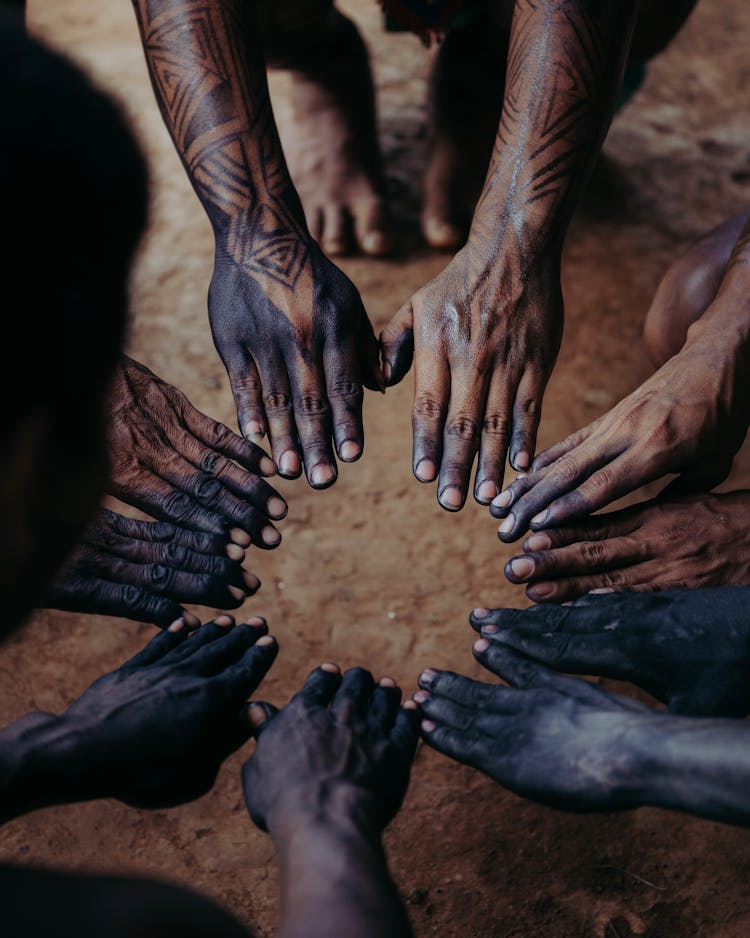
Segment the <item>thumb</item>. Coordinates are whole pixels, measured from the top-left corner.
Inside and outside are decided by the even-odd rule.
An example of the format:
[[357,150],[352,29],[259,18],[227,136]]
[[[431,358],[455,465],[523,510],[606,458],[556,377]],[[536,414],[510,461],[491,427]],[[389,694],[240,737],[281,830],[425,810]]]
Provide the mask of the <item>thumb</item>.
[[242,714],[242,720],[249,731],[250,736],[257,739],[260,735],[267,727],[270,721],[278,712],[278,708],[267,702],[250,701],[243,709]]
[[410,369],[412,362],[414,349],[413,316],[413,307],[411,301],[403,306],[381,333],[380,338],[383,361],[383,372],[387,386],[392,386],[400,382]]

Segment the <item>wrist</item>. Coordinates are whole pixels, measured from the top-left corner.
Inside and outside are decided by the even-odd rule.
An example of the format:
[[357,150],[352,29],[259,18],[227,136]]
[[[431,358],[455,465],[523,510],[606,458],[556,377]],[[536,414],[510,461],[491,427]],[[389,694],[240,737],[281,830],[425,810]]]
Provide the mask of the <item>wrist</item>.
[[278,844],[309,833],[316,834],[322,830],[335,834],[348,835],[363,835],[369,838],[379,838],[382,831],[375,796],[370,792],[350,783],[335,781],[306,785],[292,791],[285,798],[279,798],[273,810],[266,819],[269,832]]
[[699,319],[692,323],[688,329],[685,348],[701,347],[704,351],[709,349],[739,357],[747,361],[750,357],[750,284],[745,276],[743,284],[725,282],[713,302]]

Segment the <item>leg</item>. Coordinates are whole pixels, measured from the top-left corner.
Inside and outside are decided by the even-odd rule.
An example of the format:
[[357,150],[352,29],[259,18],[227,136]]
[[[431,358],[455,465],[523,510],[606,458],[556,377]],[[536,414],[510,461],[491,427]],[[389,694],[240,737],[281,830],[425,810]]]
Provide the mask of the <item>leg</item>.
[[334,256],[347,253],[355,244],[368,255],[381,255],[389,252],[391,239],[384,196],[384,182],[376,129],[375,96],[366,47],[354,23],[334,8],[330,0],[288,0],[275,12],[263,11],[264,40],[268,65],[291,72],[291,112],[279,114],[279,129],[293,179],[299,190],[310,230],[326,252]]
[[697,241],[669,269],[659,285],[647,315],[644,330],[644,339],[655,366],[660,366],[679,351],[684,344],[689,326],[703,314],[716,295],[732,250],[743,228],[750,217],[749,210],[723,223]]
[[113,938],[168,938],[173,934],[184,938],[203,938],[208,935],[219,938],[248,938],[248,934],[230,915],[208,900],[188,890],[155,881],[119,877],[82,875],[7,867],[0,870],[0,905],[3,910],[3,931],[6,938],[96,938],[103,935]]

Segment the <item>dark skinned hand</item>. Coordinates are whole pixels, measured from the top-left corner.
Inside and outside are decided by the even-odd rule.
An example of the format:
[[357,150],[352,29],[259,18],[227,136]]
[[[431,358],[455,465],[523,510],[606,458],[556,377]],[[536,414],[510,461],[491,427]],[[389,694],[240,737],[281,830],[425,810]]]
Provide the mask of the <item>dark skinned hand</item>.
[[423,710],[422,737],[430,746],[458,761],[476,768],[517,794],[567,811],[608,811],[635,805],[641,771],[635,741],[643,739],[653,724],[657,731],[664,722],[677,719],[578,679],[562,676],[523,658],[505,645],[479,640],[473,654],[481,664],[508,682],[511,687],[482,683],[447,671],[427,670],[419,677],[421,691],[414,695]]
[[440,275],[416,293],[381,334],[385,374],[390,386],[404,378],[414,358],[415,392],[412,416],[413,436],[413,472],[420,482],[438,481],[437,498],[443,509],[459,511],[466,500],[474,458],[479,454],[473,495],[480,504],[489,504],[502,485],[507,452],[515,469],[528,469],[534,454],[543,394],[560,345],[563,320],[558,264],[550,263],[550,271],[530,271],[522,282],[499,261],[484,262],[468,244]]
[[272,263],[254,265],[251,273],[234,262],[218,242],[214,272],[209,294],[209,315],[215,344],[228,373],[235,400],[240,428],[245,437],[258,440],[267,432],[280,475],[295,479],[304,467],[309,484],[322,489],[334,483],[338,474],[331,439],[341,460],[351,462],[361,457],[364,444],[362,417],[363,385],[374,390],[382,389],[378,344],[356,288],[323,254],[312,239],[304,241],[291,234],[290,269],[280,272],[277,281]]
[[183,527],[220,535],[227,535],[240,546],[254,545],[268,549],[277,546],[282,537],[268,519],[283,519],[287,510],[286,503],[262,477],[276,473],[273,462],[261,449],[195,409],[180,391],[161,380],[141,364],[124,356],[117,372],[112,397],[112,419],[110,433],[111,480],[108,489],[111,494],[159,519]]
[[261,586],[256,576],[242,567],[243,549],[218,535],[187,530],[165,523],[130,519],[103,508],[85,533],[79,548],[58,576],[44,602],[47,607],[85,613],[120,616],[165,627],[182,617],[189,626],[197,626],[200,620],[182,607],[181,603],[194,603],[226,609],[238,607]]
[[476,610],[471,617],[472,624],[494,648],[508,648],[560,671],[626,680],[642,687],[676,713],[697,716],[746,716],[750,711],[750,618],[747,611],[750,600],[750,586],[691,590],[674,590],[653,594],[614,594],[586,597],[566,607],[545,605],[526,610]]
[[647,483],[676,472],[681,476],[671,487],[671,493],[707,491],[725,479],[748,428],[749,375],[735,348],[725,349],[720,341],[688,341],[681,351],[661,367],[653,376],[603,417],[537,456],[528,475],[517,479],[491,503],[492,515],[505,518],[497,533],[502,541],[514,541],[530,528],[534,531],[556,527],[591,513]]
[[377,686],[369,672],[355,667],[342,676],[335,665],[327,664],[313,671],[302,688],[280,712],[268,704],[252,704],[249,715],[257,728],[257,748],[243,769],[243,783],[248,810],[255,823],[265,831],[302,810],[316,811],[339,798],[365,806],[376,825],[383,829],[399,809],[406,792],[419,734],[419,713],[412,701],[400,708],[401,692],[391,679],[383,679]]
[[254,692],[273,662],[278,650],[262,618],[235,627],[232,618],[226,615],[189,633],[183,623],[177,623],[151,640],[142,651],[116,671],[97,680],[59,719],[65,737],[67,779],[60,784],[75,791],[76,800],[111,796],[139,808],[167,807],[190,801],[210,790],[222,762],[250,736],[250,727],[242,717],[248,696]]

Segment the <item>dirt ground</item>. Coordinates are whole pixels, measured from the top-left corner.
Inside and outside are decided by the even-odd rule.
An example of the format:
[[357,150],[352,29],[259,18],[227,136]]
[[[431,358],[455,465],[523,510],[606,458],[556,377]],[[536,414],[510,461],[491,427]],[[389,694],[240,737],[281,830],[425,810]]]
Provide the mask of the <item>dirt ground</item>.
[[[525,803],[475,773],[422,749],[404,809],[387,834],[388,857],[419,937],[432,936],[647,936],[734,938],[750,935],[750,839],[746,832],[648,809],[619,816],[573,817]],[[466,613],[475,605],[525,605],[524,595],[501,576],[509,550],[495,539],[496,521],[472,502],[457,516],[438,509],[433,486],[420,486],[410,475],[410,379],[384,399],[370,394],[366,407],[367,449],[359,465],[344,466],[333,489],[314,494],[303,481],[280,484],[291,505],[279,551],[249,555],[265,586],[244,610],[267,616],[283,650],[262,694],[277,703],[287,700],[312,666],[325,658],[395,676],[409,692],[423,666],[447,666],[477,676]],[[598,416],[650,372],[639,334],[650,296],[668,263],[688,241],[750,201],[750,67],[747,62],[750,8],[743,0],[704,0],[676,43],[652,65],[646,84],[616,121],[594,182],[569,235],[564,275],[567,322],[562,354],[546,396],[541,444],[549,444]],[[124,102],[150,158],[153,175],[153,222],[134,277],[131,352],[188,394],[198,407],[234,426],[232,399],[209,333],[205,307],[212,257],[211,231],[162,126],[149,86],[130,3],[38,0],[30,4],[32,26],[84,63]],[[109,802],[43,811],[9,825],[0,834],[0,859],[78,869],[126,871],[167,877],[215,896],[264,936],[274,935],[278,895],[272,844],[245,817],[238,781],[239,755],[224,766],[215,789],[200,801],[178,809],[143,814]],[[382,136],[405,239],[404,257],[389,261],[346,260],[342,266],[357,283],[378,331],[409,293],[440,271],[446,258],[421,249],[416,234],[418,184],[425,158],[425,95],[429,56],[412,35],[384,35],[374,0],[350,0],[343,6],[363,25],[371,45],[380,94]],[[152,628],[111,619],[42,613],[0,652],[1,718],[9,721],[31,708],[59,709],[92,680],[141,647]],[[750,484],[750,458],[745,448],[729,485]],[[275,105],[284,116],[284,81],[274,78]]]

